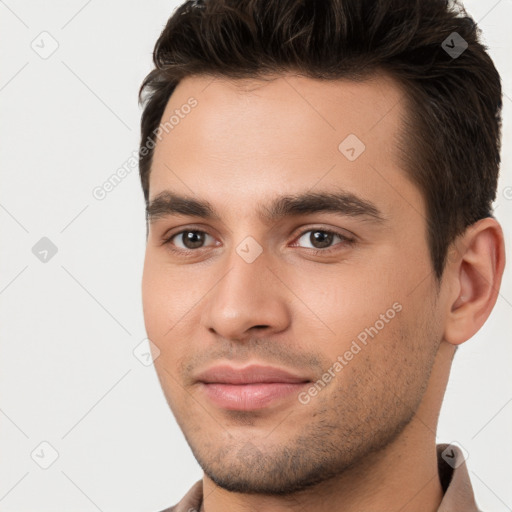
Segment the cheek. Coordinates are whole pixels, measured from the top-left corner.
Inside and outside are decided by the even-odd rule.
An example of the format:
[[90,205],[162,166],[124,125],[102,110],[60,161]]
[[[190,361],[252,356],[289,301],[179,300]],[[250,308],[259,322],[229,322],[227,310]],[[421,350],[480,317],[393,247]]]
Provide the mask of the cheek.
[[[410,277],[406,272],[402,272],[399,266],[384,267],[384,263],[391,261],[383,258],[373,266],[369,265],[363,270],[356,266],[340,267],[334,271],[317,272],[314,278],[294,280],[293,288],[299,297],[304,297],[309,310],[315,313],[314,318],[306,308],[304,318],[297,317],[298,323],[302,325],[303,338],[310,349],[323,352],[324,358],[334,364],[341,355],[343,366],[348,365],[354,369],[369,364],[376,368],[381,368],[385,360],[392,366],[394,358],[398,358],[398,353],[406,358],[408,350],[414,350],[415,340],[409,340],[409,326],[419,319],[418,315],[422,310],[422,300],[417,301],[414,295],[407,296],[410,290],[408,284]],[[297,308],[303,310],[302,304],[297,302]],[[345,376],[339,382],[347,378],[350,373],[345,372]]]
[[346,265],[315,272],[314,276],[294,280],[291,286],[298,297],[303,298],[306,308],[298,301],[296,307],[304,311],[308,320],[314,312],[315,325],[323,327],[322,322],[328,327],[326,334],[334,340],[338,339],[350,339],[379,320],[381,314],[385,316],[387,311],[391,309],[389,316],[399,315],[396,309],[400,309],[399,305],[393,306],[395,302],[402,304],[404,300],[403,285],[399,277],[393,274],[383,275],[382,271]]
[[182,303],[181,295],[186,295],[185,281],[183,277],[184,271],[178,267],[173,267],[167,264],[164,257],[152,250],[148,249],[146,253],[142,278],[142,297],[145,316],[165,322],[169,322],[172,318],[176,306]]
[[180,395],[180,387],[176,382],[176,378],[180,355],[180,344],[176,342],[180,339],[186,339],[185,335],[178,336],[179,329],[184,327],[178,320],[184,315],[178,311],[177,305],[181,302],[179,292],[182,288],[174,282],[175,269],[171,274],[168,268],[153,255],[147,252],[145,257],[142,280],[142,298],[144,321],[147,335],[156,348],[152,347],[153,353],[155,370],[169,405],[173,411],[176,403],[175,397]]
[[197,325],[194,316],[199,310],[197,306],[205,292],[197,283],[201,283],[182,268],[168,265],[162,256],[158,254],[152,254],[148,251],[145,259],[142,280],[142,297],[144,321],[148,338],[157,345],[164,359],[168,361],[172,358],[178,358],[181,351],[187,347],[192,334],[188,329]]
[[144,262],[142,281],[142,300],[144,320],[147,333],[150,339],[158,332],[157,328],[158,320],[161,318],[158,310],[159,300],[162,293],[160,280],[158,278],[158,272],[152,259],[149,253],[147,251]]
[[160,346],[164,337],[174,323],[174,311],[176,303],[179,299],[179,291],[181,291],[181,287],[177,286],[169,269],[165,267],[159,259],[148,250],[146,253],[142,278],[142,299],[144,319],[147,334],[149,338]]

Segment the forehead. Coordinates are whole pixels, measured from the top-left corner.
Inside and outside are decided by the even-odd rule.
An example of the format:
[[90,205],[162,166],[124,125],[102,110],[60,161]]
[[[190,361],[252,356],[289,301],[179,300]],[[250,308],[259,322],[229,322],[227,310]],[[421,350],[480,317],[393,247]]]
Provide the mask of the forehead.
[[343,80],[319,80],[293,75],[278,75],[263,80],[255,79],[233,80],[219,77],[205,76],[187,77],[179,83],[168,103],[161,120],[161,126],[173,117],[172,127],[163,133],[155,148],[150,179],[150,199],[165,190],[171,189],[213,200],[221,194],[226,203],[232,200],[244,209],[258,202],[255,197],[274,196],[276,191],[296,193],[318,187],[324,190],[332,185],[368,198],[378,199],[383,209],[410,208],[412,200],[422,210],[422,199],[402,168],[397,149],[397,137],[400,133],[406,108],[404,92],[393,79],[385,75],[376,75],[363,81]]

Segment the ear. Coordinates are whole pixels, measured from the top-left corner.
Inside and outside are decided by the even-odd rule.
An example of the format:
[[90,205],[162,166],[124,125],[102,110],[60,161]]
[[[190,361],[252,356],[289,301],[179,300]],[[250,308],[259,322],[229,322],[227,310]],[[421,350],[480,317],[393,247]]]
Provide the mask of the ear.
[[448,277],[451,283],[449,299],[447,305],[444,339],[450,344],[459,345],[473,336],[482,326],[489,316],[496,302],[500,287],[505,264],[505,252],[503,232],[499,223],[492,217],[486,217],[469,226],[463,234],[450,247],[447,265]]

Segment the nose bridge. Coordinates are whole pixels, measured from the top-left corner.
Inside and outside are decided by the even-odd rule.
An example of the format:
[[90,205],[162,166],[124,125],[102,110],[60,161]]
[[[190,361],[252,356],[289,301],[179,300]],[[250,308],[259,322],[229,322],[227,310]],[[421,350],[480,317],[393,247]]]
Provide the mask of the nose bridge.
[[203,323],[209,329],[213,328],[218,334],[226,338],[242,338],[247,330],[255,326],[265,326],[272,330],[281,330],[285,328],[290,316],[287,311],[285,289],[269,268],[272,259],[270,254],[253,237],[247,237],[237,244],[234,244],[225,255],[223,270],[218,274],[222,276],[209,295],[208,304],[203,314]]

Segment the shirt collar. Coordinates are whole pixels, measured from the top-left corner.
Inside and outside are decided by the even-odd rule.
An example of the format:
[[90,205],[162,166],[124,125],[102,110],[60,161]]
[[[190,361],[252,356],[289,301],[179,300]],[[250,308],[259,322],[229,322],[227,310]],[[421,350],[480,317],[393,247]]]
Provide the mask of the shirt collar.
[[444,494],[441,504],[437,512],[456,512],[460,511],[469,512],[480,512],[476,504],[472,487],[463,453],[460,448],[455,445],[449,444],[437,444],[438,471]]

